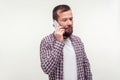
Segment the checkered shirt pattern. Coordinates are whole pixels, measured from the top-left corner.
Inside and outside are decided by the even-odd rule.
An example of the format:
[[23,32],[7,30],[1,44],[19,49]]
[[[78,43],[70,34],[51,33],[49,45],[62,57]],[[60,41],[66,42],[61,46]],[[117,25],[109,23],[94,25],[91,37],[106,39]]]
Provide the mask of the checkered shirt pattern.
[[[56,40],[53,34],[51,34],[45,37],[41,40],[40,49],[40,57],[42,70],[47,74],[49,75],[49,80],[63,80],[63,65],[64,67],[63,62],[63,48],[65,44]],[[92,80],[92,74],[90,69],[90,65],[84,49],[84,46],[79,37],[75,36],[76,35],[71,35],[70,39],[74,48],[76,56],[77,66],[77,80]]]

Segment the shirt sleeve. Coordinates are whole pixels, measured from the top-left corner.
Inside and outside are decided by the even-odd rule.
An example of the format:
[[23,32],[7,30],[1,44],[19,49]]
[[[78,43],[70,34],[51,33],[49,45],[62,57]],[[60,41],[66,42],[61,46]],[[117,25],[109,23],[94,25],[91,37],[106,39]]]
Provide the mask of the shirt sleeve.
[[64,43],[57,41],[56,40],[53,44],[49,44],[49,42],[44,39],[41,41],[40,48],[40,52],[41,66],[43,70],[46,74],[49,74],[55,71],[56,68],[58,63],[60,63],[61,56],[63,56],[63,52],[61,51],[63,51]]
[[82,49],[83,51],[83,63],[85,74],[85,80],[92,80],[92,74],[90,68],[90,64],[88,59],[86,55],[86,53],[84,49],[84,45],[82,43],[83,47]]

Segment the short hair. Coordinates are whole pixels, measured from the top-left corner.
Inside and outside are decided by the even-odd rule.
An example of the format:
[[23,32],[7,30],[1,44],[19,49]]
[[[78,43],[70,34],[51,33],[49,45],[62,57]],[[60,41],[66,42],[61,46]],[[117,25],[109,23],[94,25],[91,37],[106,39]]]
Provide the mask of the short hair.
[[64,12],[72,9],[67,5],[64,4],[56,6],[53,10],[53,20],[58,20],[58,16],[57,11],[60,10],[62,11],[60,12]]

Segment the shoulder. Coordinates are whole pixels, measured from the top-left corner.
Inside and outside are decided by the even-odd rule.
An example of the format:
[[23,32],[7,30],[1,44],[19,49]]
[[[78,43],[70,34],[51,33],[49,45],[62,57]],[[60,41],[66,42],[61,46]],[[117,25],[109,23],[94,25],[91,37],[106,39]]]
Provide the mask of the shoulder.
[[42,38],[41,43],[42,44],[46,43],[50,43],[54,41],[55,39],[53,34],[50,34]]
[[71,37],[70,38],[72,43],[76,45],[84,46],[82,41],[81,38],[75,35],[71,35]]
[[82,42],[80,37],[75,35],[71,35],[70,39],[71,37],[71,40]]

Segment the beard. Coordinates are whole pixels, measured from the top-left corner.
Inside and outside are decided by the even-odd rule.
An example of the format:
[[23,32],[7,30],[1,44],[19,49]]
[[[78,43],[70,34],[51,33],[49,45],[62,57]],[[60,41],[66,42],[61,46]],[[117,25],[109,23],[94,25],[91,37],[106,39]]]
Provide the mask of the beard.
[[67,31],[65,31],[64,35],[63,33],[64,39],[65,39],[71,36],[73,32],[73,28],[72,27]]

